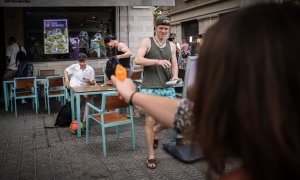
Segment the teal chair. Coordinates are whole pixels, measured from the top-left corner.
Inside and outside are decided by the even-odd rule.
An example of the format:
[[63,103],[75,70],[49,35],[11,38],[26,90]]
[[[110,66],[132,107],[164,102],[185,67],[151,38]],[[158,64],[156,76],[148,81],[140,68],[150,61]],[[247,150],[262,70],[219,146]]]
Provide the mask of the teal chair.
[[106,80],[105,67],[101,67],[103,68],[96,68],[94,69],[95,75],[95,79],[98,84],[106,84]]
[[51,76],[55,76],[56,72],[55,69],[39,69],[38,72],[38,76],[44,76],[42,77]]
[[133,70],[132,74],[130,78],[135,82],[137,87],[137,91],[140,91],[141,87],[141,85],[143,78],[143,70],[141,69],[137,70]]
[[16,103],[18,99],[24,99],[31,98],[32,100],[32,102],[33,110],[35,106],[36,114],[38,113],[38,108],[39,106],[38,101],[37,84],[36,77],[20,77],[18,78],[14,78],[14,84],[12,88],[14,101],[15,116],[17,117],[17,103]]
[[61,100],[62,105],[66,103],[67,93],[67,91],[64,85],[64,77],[62,76],[49,76],[46,78],[46,82],[44,86],[44,94],[45,108],[48,109],[48,115],[50,115],[50,98],[54,98],[52,97],[59,98],[63,98],[62,102]]
[[[106,136],[105,129],[109,127],[116,127],[116,133],[117,139],[119,136],[119,126],[127,124],[131,124],[132,142],[132,149],[135,150],[134,124],[133,117],[133,107],[122,100],[120,100],[116,92],[109,92],[107,93],[103,93],[102,95],[101,108],[98,108],[93,105],[89,103],[86,104],[86,142],[88,145],[89,141],[89,122],[90,120],[94,120],[96,122],[101,126],[102,134],[103,149],[104,157],[106,157]],[[121,108],[129,108],[130,112],[129,117],[123,114],[119,114],[119,109],[123,109]],[[89,114],[90,109],[97,113]]]

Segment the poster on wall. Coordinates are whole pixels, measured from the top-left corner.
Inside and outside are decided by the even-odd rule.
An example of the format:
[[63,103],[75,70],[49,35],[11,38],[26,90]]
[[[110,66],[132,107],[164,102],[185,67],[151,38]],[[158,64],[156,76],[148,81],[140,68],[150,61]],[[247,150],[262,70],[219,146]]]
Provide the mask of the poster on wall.
[[68,30],[68,26],[67,19],[52,19],[50,20],[44,20],[44,54],[64,54],[69,53],[69,45]]

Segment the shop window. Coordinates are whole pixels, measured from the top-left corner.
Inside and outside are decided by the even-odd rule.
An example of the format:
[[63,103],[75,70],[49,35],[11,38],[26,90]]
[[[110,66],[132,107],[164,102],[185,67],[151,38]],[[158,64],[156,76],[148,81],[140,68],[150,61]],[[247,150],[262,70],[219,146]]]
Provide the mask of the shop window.
[[190,39],[190,37],[192,37],[192,41],[194,41],[198,36],[199,35],[198,20],[194,20],[190,21],[184,22],[182,24],[182,38],[186,39],[188,42]]
[[[61,8],[63,7],[52,8],[46,7],[48,8],[24,8],[24,41],[28,56],[33,61],[46,61],[61,60],[76,59],[80,53],[86,54],[88,58],[92,59],[107,58],[109,51],[105,45],[103,39],[108,34],[115,34],[115,7],[69,7]],[[67,20],[67,29],[63,26],[64,28],[51,30],[44,28],[44,20]],[[68,42],[68,47],[64,47],[61,45],[57,46],[55,45],[60,41]],[[52,38],[53,33],[57,33],[59,36]],[[65,49],[60,51],[60,47]],[[59,50],[50,50],[54,48]],[[66,37],[68,37],[66,41]]]

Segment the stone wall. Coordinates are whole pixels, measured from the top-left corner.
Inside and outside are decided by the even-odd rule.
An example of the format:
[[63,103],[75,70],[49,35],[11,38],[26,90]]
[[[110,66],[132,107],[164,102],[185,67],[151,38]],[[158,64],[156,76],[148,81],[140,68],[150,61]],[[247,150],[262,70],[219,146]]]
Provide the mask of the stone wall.
[[[60,75],[64,75],[63,74],[64,69],[72,64],[79,62],[75,60],[73,61],[62,61],[56,62],[58,61],[48,62],[33,62],[34,68],[34,76],[37,76],[38,74],[39,69],[54,69],[56,70],[56,74]],[[105,67],[107,59],[100,59],[98,60],[87,60],[87,64],[91,66],[95,69],[100,69],[103,67]]]
[[153,8],[154,7],[151,6],[143,8],[125,7],[119,7],[120,9],[120,18],[119,33],[120,41],[126,43],[131,50],[134,57],[139,45],[139,44],[141,40],[142,39],[146,37],[153,36],[153,28],[154,30],[153,21]]

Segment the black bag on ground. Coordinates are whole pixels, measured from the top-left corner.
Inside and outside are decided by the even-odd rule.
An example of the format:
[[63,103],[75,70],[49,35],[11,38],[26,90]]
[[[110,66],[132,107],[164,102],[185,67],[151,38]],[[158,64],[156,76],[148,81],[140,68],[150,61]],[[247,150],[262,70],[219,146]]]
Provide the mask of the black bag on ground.
[[117,64],[120,64],[119,59],[114,56],[112,57],[110,57],[106,64],[106,68],[105,71],[106,75],[110,81],[110,77],[113,75],[115,75],[115,71]]
[[62,127],[66,127],[70,126],[70,125],[72,121],[71,106],[71,102],[67,101],[65,105],[61,108],[57,116],[54,126]]

